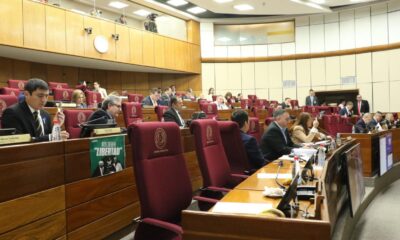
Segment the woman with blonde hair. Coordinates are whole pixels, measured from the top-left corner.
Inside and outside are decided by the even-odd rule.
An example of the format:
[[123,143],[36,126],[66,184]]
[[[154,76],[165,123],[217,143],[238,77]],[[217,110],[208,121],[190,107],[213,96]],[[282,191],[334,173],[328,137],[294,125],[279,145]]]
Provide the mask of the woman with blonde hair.
[[317,119],[313,120],[310,114],[305,112],[302,112],[290,130],[291,134],[292,141],[296,144],[304,143],[308,143],[312,142],[315,137],[319,139],[325,139],[326,137],[325,135],[319,132],[318,133],[318,129],[319,123]]
[[83,91],[79,89],[75,89],[72,94],[72,102],[75,103],[77,108],[87,108],[85,95],[84,95]]

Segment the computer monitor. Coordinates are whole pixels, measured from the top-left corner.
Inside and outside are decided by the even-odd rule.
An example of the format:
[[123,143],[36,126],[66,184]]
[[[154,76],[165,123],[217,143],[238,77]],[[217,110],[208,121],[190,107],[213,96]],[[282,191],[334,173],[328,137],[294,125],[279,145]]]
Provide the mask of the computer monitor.
[[[309,179],[311,182],[314,178],[313,167],[313,165],[315,161],[315,155],[312,155],[303,168],[301,175],[302,179],[308,181]],[[308,171],[310,171],[310,176],[308,175]]]
[[344,162],[346,169],[347,186],[349,198],[351,216],[354,217],[354,216],[358,209],[361,204],[365,194],[365,190],[363,174],[363,167],[360,150],[360,144],[358,143],[350,148],[345,153],[344,151],[345,156],[345,160]]
[[296,174],[287,190],[279,203],[277,207],[277,209],[281,210],[285,215],[286,217],[290,217],[291,209],[290,202],[293,200],[295,200],[297,192],[297,187],[299,176],[299,174]]
[[118,125],[115,123],[107,123],[105,124],[85,124],[81,125],[82,130],[81,128],[80,138],[90,137],[91,134],[94,129],[111,128],[115,127]]
[[1,128],[0,131],[0,136],[12,135],[16,134],[16,129],[14,128]]

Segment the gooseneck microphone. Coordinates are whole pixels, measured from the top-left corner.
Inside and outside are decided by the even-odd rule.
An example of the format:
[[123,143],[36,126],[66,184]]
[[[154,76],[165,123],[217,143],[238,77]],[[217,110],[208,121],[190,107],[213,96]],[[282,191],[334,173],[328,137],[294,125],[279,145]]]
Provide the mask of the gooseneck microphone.
[[81,123],[77,124],[77,126],[79,126],[81,128],[87,124],[88,124],[101,120],[107,119],[107,117],[105,116],[104,116],[94,119]]

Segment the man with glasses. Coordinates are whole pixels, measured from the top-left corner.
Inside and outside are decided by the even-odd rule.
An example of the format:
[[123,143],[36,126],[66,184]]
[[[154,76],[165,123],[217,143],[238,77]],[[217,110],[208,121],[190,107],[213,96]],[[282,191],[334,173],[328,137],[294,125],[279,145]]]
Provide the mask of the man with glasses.
[[116,123],[116,119],[121,111],[121,100],[118,96],[110,95],[102,102],[102,107],[93,113],[92,113],[87,122],[91,124],[101,124]]
[[[48,112],[43,109],[46,104],[49,94],[48,84],[41,79],[33,78],[28,81],[24,88],[24,100],[19,103],[13,105],[5,110],[2,117],[2,128],[15,128],[18,134],[30,134],[34,141],[48,141],[52,130],[52,121]],[[61,126],[64,122],[65,115],[61,112],[57,112],[53,120],[57,118]],[[68,138],[69,134],[65,131],[61,131],[61,138],[64,140]]]
[[290,154],[292,149],[301,147],[301,146],[293,143],[287,129],[290,118],[289,113],[282,109],[279,109],[274,112],[273,116],[275,121],[270,124],[265,132],[262,137],[261,144],[261,149],[265,159],[269,162],[277,159],[286,154]]

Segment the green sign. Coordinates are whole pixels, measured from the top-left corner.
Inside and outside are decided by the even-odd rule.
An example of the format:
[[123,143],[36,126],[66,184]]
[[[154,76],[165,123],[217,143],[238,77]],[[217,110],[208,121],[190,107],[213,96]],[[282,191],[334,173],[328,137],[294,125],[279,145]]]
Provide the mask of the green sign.
[[122,136],[115,136],[107,137],[92,139],[90,142],[90,148],[91,170],[91,176],[94,177],[102,176],[114,173],[123,170],[125,167],[125,137],[121,135]]

